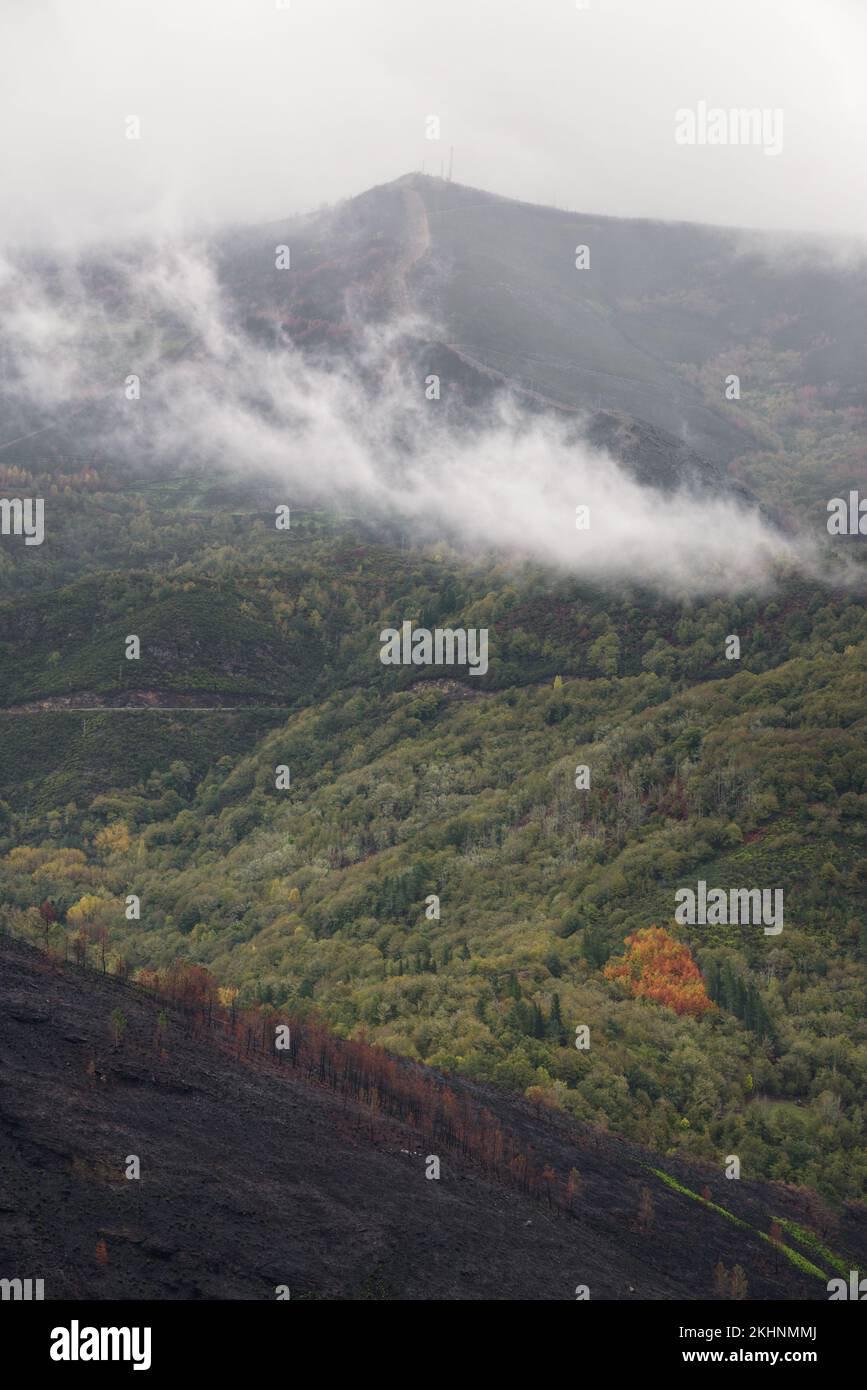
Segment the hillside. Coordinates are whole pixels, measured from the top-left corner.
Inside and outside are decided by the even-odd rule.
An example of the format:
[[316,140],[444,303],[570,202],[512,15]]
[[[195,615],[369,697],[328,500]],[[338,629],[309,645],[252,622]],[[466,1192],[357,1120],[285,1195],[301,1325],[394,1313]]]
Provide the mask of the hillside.
[[[285,1067],[226,1051],[193,1016],[110,977],[53,962],[25,944],[0,936],[0,1269],[39,1270],[49,1298],[273,1299],[277,1285],[288,1285],[293,1299],[573,1299],[576,1284],[589,1284],[592,1299],[706,1298],[714,1295],[715,1266],[742,1266],[752,1298],[824,1299],[819,1235],[808,1236],[804,1203],[787,1191],[754,1182],[733,1183],[698,1168],[666,1163],[667,1182],[651,1171],[659,1159],[585,1127],[572,1128],[479,1088],[457,1088],[473,1108],[493,1110],[501,1127],[561,1173],[577,1166],[582,1186],[570,1214],[485,1176],[470,1158],[442,1148],[440,1180],[424,1179],[427,1144],[412,1127],[389,1118],[387,1095],[375,1111]],[[867,1263],[867,1224],[853,1208],[824,1235],[846,1267]],[[790,1225],[777,1248],[761,1237],[774,1217]],[[141,1179],[124,1176],[131,1154],[140,1158]],[[706,1186],[703,1201],[686,1194]]]
[[[548,412],[574,428],[574,438],[607,450],[644,482],[667,491],[683,484],[756,499],[785,526],[823,526],[826,499],[864,477],[863,431],[867,408],[860,364],[867,349],[867,262],[831,243],[690,224],[619,219],[528,204],[411,173],[330,208],[264,225],[236,228],[199,245],[176,248],[179,261],[162,265],[147,245],[92,252],[74,264],[26,262],[0,293],[0,310],[14,310],[16,293],[34,293],[69,323],[81,382],[56,399],[19,393],[14,342],[5,343],[0,464],[37,475],[45,469],[74,478],[95,467],[103,480],[175,475],[186,463],[184,449],[167,448],[150,396],[176,369],[206,361],[214,346],[178,270],[193,253],[213,265],[237,330],[259,348],[300,350],[313,361],[367,371],[372,395],[383,380],[364,360],[370,330],[404,329],[388,352],[388,368],[412,394],[431,371],[443,380],[441,417],[469,429],[504,390],[517,398],[525,412]],[[118,407],[117,362],[135,363],[150,387],[136,407],[145,432],[131,442]],[[290,246],[291,268],[275,273],[275,250]],[[590,247],[589,267],[576,270],[576,247]],[[727,377],[739,377],[740,398],[726,399]]]
[[[505,382],[525,399],[575,413],[646,481],[661,485],[688,477],[719,489],[737,482],[786,519],[817,517],[828,490],[864,477],[863,430],[867,399],[858,365],[867,351],[867,260],[800,238],[685,224],[620,219],[531,205],[415,173],[308,217],[235,232],[218,246],[222,280],[251,329],[333,351],[349,351],[363,325],[411,311],[433,327],[425,348],[434,369],[443,346],[451,353],[445,375],[459,397]],[[292,275],[273,275],[273,246],[289,240],[294,258]],[[741,399],[725,400],[725,377],[740,376]],[[576,270],[576,247],[589,247],[589,268]],[[631,431],[639,443],[623,447]]]
[[[217,277],[184,246],[129,279],[129,249],[90,258],[70,279],[34,266],[27,290],[49,289],[59,314],[84,290],[79,360],[113,391],[24,403],[15,393],[0,458],[3,496],[45,495],[50,521],[44,546],[0,539],[0,932],[142,984],[157,970],[204,968],[242,1011],[283,1010],[303,1027],[319,1021],[347,1046],[374,1045],[482,1100],[567,1172],[571,1127],[600,1133],[606,1161],[645,1150],[674,1175],[697,1163],[713,1194],[759,1192],[750,1225],[772,1212],[767,1182],[810,1191],[786,1201],[830,1204],[822,1221],[846,1234],[867,1196],[864,1083],[867,1070],[866,761],[867,590],[863,538],[827,535],[826,499],[863,479],[863,267],[780,259],[770,241],[708,228],[604,219],[527,205],[412,175],[297,221],[228,231],[209,246]],[[414,1182],[366,1178],[348,1146],[346,1191],[393,1190],[396,1207],[373,1231],[366,1267],[298,1265],[310,1295],[357,1295],[381,1246],[395,1262],[384,1284],[409,1296],[459,1297],[453,1269],[429,1286],[402,1264],[393,1234],[412,1213]],[[201,1074],[207,1125],[172,1107],[204,1062],[181,1029],[167,1095],[143,1071],[105,1093],[143,1104],[149,1142],[176,1174],[184,1146],[202,1156],[221,1087]],[[488,670],[381,664],[381,633],[405,622],[488,633]],[[598,1283],[614,1298],[629,1284],[663,1298],[690,1284],[677,1260],[628,1265],[606,1283],[601,1251],[641,1200],[636,1167],[619,1197],[598,1166]],[[675,920],[676,893],[699,884],[783,894],[784,931]],[[629,501],[629,525],[613,534],[619,567],[578,563],[573,518],[588,443],[601,449],[599,510]],[[61,972],[10,946],[30,993],[67,979],[83,1068],[121,982]],[[238,1152],[284,1086],[298,1115],[307,1103],[295,1080],[258,1073]],[[454,1203],[455,1240],[474,1203],[493,1208],[489,1266],[505,1237],[514,1192]],[[511,491],[496,493],[510,432],[538,439],[539,472],[517,453]],[[340,1167],[322,1169],[322,1215],[307,1254],[322,1260]],[[516,411],[485,454],[461,453],[463,442],[485,434],[504,392]],[[132,992],[127,1050],[144,1045],[151,1005]],[[310,1165],[343,1102],[316,1092],[322,1126],[306,1151]],[[142,399],[120,405],[118,380],[141,354]],[[9,1020],[47,1066],[47,1025]],[[440,416],[417,410],[430,370],[444,383]],[[526,549],[519,543],[546,482],[555,498]],[[26,1127],[44,1120],[36,1084],[15,1101]],[[438,498],[449,489],[480,521],[475,535]],[[558,1298],[566,1246],[537,1284]],[[742,372],[741,401],[720,400],[720,379]],[[135,1153],[133,1111],[111,1141]],[[273,248],[289,238],[293,269],[277,273]],[[731,505],[749,493],[775,526]],[[574,270],[577,242],[592,244],[591,270]],[[519,499],[513,528],[496,529],[509,497]],[[741,1184],[720,1177],[730,1154],[742,1162]],[[771,1273],[752,1262],[749,1286],[768,1290]],[[89,1249],[99,1202],[76,1230]],[[112,1128],[95,1088],[96,1135]],[[291,528],[275,527],[275,511],[291,503]],[[264,1251],[273,1210],[260,1207]],[[680,509],[687,480],[699,510]],[[349,488],[333,454],[363,483]],[[694,568],[678,561],[698,536]],[[562,494],[544,467],[562,467]],[[524,1287],[516,1253],[510,1287]]]
[[[3,666],[10,706],[0,717],[0,915],[16,932],[41,941],[47,917],[58,946],[83,931],[95,951],[98,935],[135,967],[167,966],[177,957],[203,963],[245,1000],[321,1010],[332,1026],[461,1076],[519,1092],[535,1087],[572,1115],[659,1148],[708,1159],[739,1152],[752,1175],[812,1185],[834,1199],[863,1198],[867,1187],[862,1128],[867,940],[863,911],[867,621],[861,596],[789,577],[769,596],[677,602],[634,588],[595,587],[546,573],[367,543],[355,529],[298,527],[289,552],[252,517],[242,538],[224,539],[215,562],[208,523],[191,519],[174,570],[97,573],[55,596],[6,601],[0,612],[5,651],[22,657]],[[675,933],[718,987],[717,1008],[699,1020],[629,998],[604,973],[629,934],[655,923]],[[490,628],[490,664],[486,676],[449,678],[435,668],[384,668],[377,659],[379,631],[409,612],[437,623]],[[787,905],[783,934],[674,924],[675,890],[699,882],[781,888]],[[583,1063],[569,1041],[582,1021],[598,1041]],[[123,660],[124,632],[146,636],[140,663]],[[153,508],[155,549],[180,523]],[[725,660],[725,635],[741,634],[742,660]],[[128,893],[141,897],[141,921],[124,916]],[[576,766],[592,768],[591,788],[575,790]],[[274,770],[291,766],[291,788],[277,790]],[[429,893],[441,897],[440,919],[424,916]]]

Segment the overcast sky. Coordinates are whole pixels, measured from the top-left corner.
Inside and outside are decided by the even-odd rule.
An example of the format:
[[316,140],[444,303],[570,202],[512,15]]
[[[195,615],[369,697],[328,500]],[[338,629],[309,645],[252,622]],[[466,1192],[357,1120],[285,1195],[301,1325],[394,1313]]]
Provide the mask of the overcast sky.
[[[454,179],[507,195],[595,212],[862,235],[867,221],[867,82],[867,2],[863,0],[556,0],[287,0],[172,0],[0,0],[0,239],[56,242],[233,221],[268,220],[330,202],[422,167],[436,174],[454,144]],[[678,145],[674,112],[702,103],[724,109],[753,107],[782,112],[782,150],[769,156],[759,145]],[[126,139],[126,121],[133,114],[141,121],[141,139]],[[441,139],[425,139],[426,120],[438,116]]]

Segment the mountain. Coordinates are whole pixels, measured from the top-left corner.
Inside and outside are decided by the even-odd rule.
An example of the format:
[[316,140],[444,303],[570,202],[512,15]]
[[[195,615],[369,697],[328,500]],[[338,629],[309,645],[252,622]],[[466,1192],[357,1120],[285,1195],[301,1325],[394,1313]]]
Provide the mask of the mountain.
[[[0,477],[6,498],[44,497],[49,518],[45,545],[0,540],[0,929],[59,958],[77,957],[101,973],[58,971],[9,946],[10,979],[19,979],[24,1017],[7,1016],[16,1080],[6,1108],[33,1145],[50,1056],[39,991],[70,1014],[67,1045],[79,1051],[59,1078],[113,1146],[135,1154],[137,1126],[173,1175],[164,1193],[177,1226],[192,1194],[178,1176],[183,1155],[228,1125],[220,1095],[237,1095],[241,1129],[258,1136],[262,1110],[295,1114],[301,1160],[317,1175],[321,1219],[297,1268],[309,1296],[357,1294],[374,1256],[341,1278],[325,1259],[341,1168],[315,1167],[331,1125],[355,1190],[394,1193],[385,1217],[368,1208],[372,1247],[391,1252],[383,1286],[413,1297],[495,1287],[468,1264],[472,1276],[413,1271],[395,1253],[395,1231],[412,1219],[418,1178],[345,1134],[355,1097],[316,1092],[323,1125],[313,1136],[300,1078],[259,1070],[247,1096],[243,1066],[178,1027],[165,1074],[143,1060],[152,1042],[154,972],[199,969],[240,1011],[327,1030],[338,1048],[378,1047],[400,1076],[434,1078],[497,1115],[565,1179],[571,1146],[592,1133],[585,1167],[599,1226],[586,1226],[592,1281],[617,1298],[629,1287],[669,1297],[690,1282],[705,1293],[718,1252],[729,1271],[739,1263],[762,1297],[781,1275],[738,1244],[712,1247],[700,1269],[678,1250],[627,1242],[615,1279],[606,1281],[602,1251],[636,1220],[643,1188],[698,1250],[708,1201],[768,1237],[774,1219],[823,1272],[823,1250],[857,1262],[867,1151],[867,594],[859,539],[826,532],[826,499],[863,476],[863,386],[855,368],[864,273],[857,263],[785,261],[777,242],[706,228],[605,220],[532,207],[414,175],[307,218],[226,232],[202,256],[171,246],[154,261],[95,254],[72,277],[35,267],[21,282],[5,281],[1,308],[40,323],[47,282],[51,309],[79,305],[81,362],[108,391],[15,398]],[[590,439],[649,485],[636,489],[604,458],[597,462],[614,511],[633,492],[617,570],[551,544]],[[407,621],[424,628],[484,630],[489,639],[487,670],[381,662],[382,633]],[[784,929],[674,916],[678,893],[698,887],[781,893]],[[452,1231],[491,1211],[478,1246],[494,1254],[527,1195],[467,1172]],[[516,472],[517,524],[504,542],[495,525],[509,432],[534,434],[541,471]],[[58,1092],[48,1195],[76,1144],[96,1164],[116,1150],[93,1143],[75,1106]],[[71,1188],[80,1216],[70,1269],[106,1234],[103,1200]],[[506,412],[478,482],[460,445],[485,431],[504,395],[517,406]],[[234,1285],[229,1236],[211,1282],[172,1272],[166,1287],[215,1295]],[[751,495],[792,536],[785,550],[753,558],[781,536],[719,500]],[[376,480],[352,492],[330,468],[332,452],[353,459]],[[564,1296],[570,1238],[537,1287]],[[423,416],[379,397],[420,400],[432,372],[443,395]],[[556,502],[524,550],[542,477]],[[418,507],[399,508],[421,456],[429,469]],[[105,1039],[105,1019],[120,1007],[130,1021],[123,1047]],[[282,1189],[255,1207],[264,1251]],[[241,1133],[224,1184],[255,1165]],[[142,360],[142,398],[128,402],[117,384]],[[701,495],[695,511],[670,495],[688,477]],[[472,541],[453,520],[461,505],[479,511]],[[734,370],[743,388],[739,400],[720,400],[720,381]],[[257,1140],[279,1168],[283,1130]],[[119,1264],[158,1291],[157,1266]],[[213,1210],[237,1245],[230,1196]],[[40,1214],[20,1230],[45,1253]],[[590,270],[574,270],[574,246],[591,245]],[[292,502],[292,527],[275,527],[275,508]],[[291,270],[275,269],[275,247],[291,247]],[[104,1094],[88,1062],[111,1064]],[[721,1176],[734,1155],[743,1171],[738,1184]],[[22,1062],[28,1037],[35,1048],[32,1076]],[[507,1280],[526,1289],[516,1255]]]
[[[398,369],[411,396],[432,372],[442,379],[442,419],[460,428],[477,427],[486,407],[505,391],[528,413],[551,414],[581,439],[608,451],[644,482],[669,492],[681,485],[755,501],[786,528],[824,523],[827,498],[863,478],[867,398],[859,365],[867,350],[867,259],[832,242],[699,225],[613,218],[532,205],[418,174],[409,174],[329,208],[259,226],[238,227],[200,242],[194,249],[215,263],[224,297],[242,331],[261,346],[299,348],[318,362],[343,363],[362,373],[365,342],[372,329],[403,325],[388,354],[389,371]],[[73,263],[32,256],[0,291],[0,310],[13,330],[40,322],[30,303],[22,314],[19,297],[38,288],[49,318],[56,312],[85,380],[62,402],[65,369],[54,387],[21,397],[14,331],[5,334],[0,465],[78,475],[87,465],[105,477],[142,467],[134,449],[123,451],[125,427],[115,415],[119,364],[136,365],[150,384],[138,406],[145,419],[153,384],[179,363],[204,359],[212,347],[188,319],[189,287],[167,308],[165,266],[150,281],[142,269],[166,249],[102,247]],[[148,453],[147,476],[180,470],[163,443]],[[25,343],[23,381],[33,388],[36,369],[27,354],[43,340]],[[274,269],[280,246],[288,247],[288,269]],[[576,249],[589,249],[589,264],[576,269]]]
[[[592,437],[630,464],[643,480],[668,487],[684,479],[722,487],[731,465],[762,498],[779,515],[794,499],[771,495],[760,472],[752,477],[748,461],[753,454],[779,455],[779,474],[801,495],[801,468],[812,484],[817,472],[811,428],[820,427],[827,469],[832,426],[834,469],[862,471],[861,441],[852,428],[866,417],[867,395],[858,365],[867,351],[867,259],[837,247],[799,238],[687,224],[611,218],[531,205],[419,174],[411,174],[308,217],[235,231],[218,246],[222,280],[251,327],[267,333],[279,328],[295,342],[348,350],[363,325],[411,314],[434,329],[424,346],[454,392],[471,395],[506,383],[524,402],[579,415]],[[274,276],[274,250],[278,244],[290,244],[292,273]],[[733,372],[741,377],[741,399],[726,400],[726,377]],[[589,266],[576,270],[576,249],[589,248]]]
[[[464,1147],[433,1139],[390,1114],[387,1087],[375,1109],[285,1065],[227,1048],[192,1013],[109,976],[56,962],[22,943],[0,936],[0,1270],[6,1278],[40,1273],[48,1299],[274,1299],[279,1286],[304,1299],[571,1300],[582,1283],[594,1299],[690,1299],[724,1295],[718,1265],[729,1276],[740,1265],[752,1298],[823,1299],[832,1258],[849,1268],[867,1260],[867,1223],[854,1207],[834,1234],[835,1255],[808,1226],[817,1216],[797,1194],[758,1182],[726,1182],[718,1173],[662,1160],[600,1132],[571,1127],[481,1088],[458,1085],[452,1094],[475,1115],[487,1109],[506,1136],[562,1175],[576,1167],[581,1179],[568,1211],[553,1205],[545,1189],[530,1197],[518,1183],[492,1178]],[[431,1149],[441,1158],[440,1178],[424,1177]],[[132,1155],[140,1160],[140,1178],[127,1178]],[[767,1239],[771,1214],[777,1220],[776,1245]]]

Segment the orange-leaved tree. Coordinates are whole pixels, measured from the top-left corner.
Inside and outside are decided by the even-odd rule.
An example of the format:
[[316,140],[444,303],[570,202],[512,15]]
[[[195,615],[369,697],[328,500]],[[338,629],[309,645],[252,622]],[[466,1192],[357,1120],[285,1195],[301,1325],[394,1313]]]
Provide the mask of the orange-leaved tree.
[[708,996],[702,976],[686,945],[675,940],[665,929],[652,925],[625,937],[626,955],[609,962],[605,969],[606,978],[620,981],[627,985],[634,997],[646,998],[680,1013],[697,1017],[714,1006]]

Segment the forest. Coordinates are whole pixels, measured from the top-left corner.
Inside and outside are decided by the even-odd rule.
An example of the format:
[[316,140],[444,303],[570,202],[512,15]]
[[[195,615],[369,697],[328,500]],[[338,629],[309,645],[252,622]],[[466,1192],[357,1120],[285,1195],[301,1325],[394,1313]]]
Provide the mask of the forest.
[[[782,571],[764,594],[708,598],[586,583],[534,564],[460,555],[444,537],[421,544],[346,514],[293,510],[291,531],[275,529],[273,489],[183,479],[112,484],[82,472],[53,547],[12,559],[4,552],[8,595],[0,606],[3,695],[0,777],[1,928],[66,958],[134,978],[193,964],[214,975],[223,1004],[295,1018],[454,1075],[502,1088],[657,1149],[719,1163],[736,1154],[746,1175],[813,1187],[833,1199],[864,1199],[867,1176],[862,1090],[865,1065],[867,751],[864,743],[867,614],[857,552],[854,577],[833,585]],[[488,630],[488,672],[381,664],[380,632],[408,621],[423,626]],[[785,929],[768,937],[753,925],[679,923],[674,894],[699,882],[784,892]],[[128,634],[140,636],[140,660],[123,656]],[[740,660],[726,658],[728,635],[740,636]],[[90,545],[110,514],[105,545]]]

